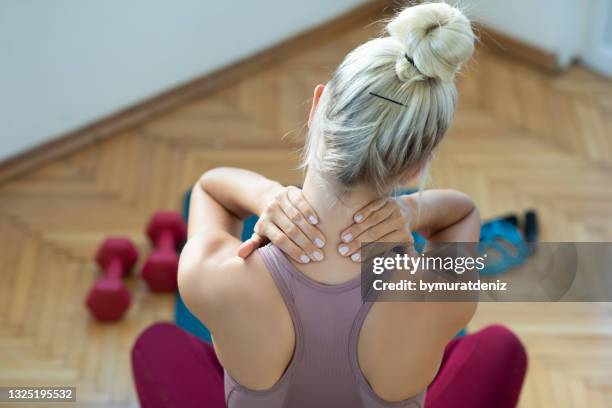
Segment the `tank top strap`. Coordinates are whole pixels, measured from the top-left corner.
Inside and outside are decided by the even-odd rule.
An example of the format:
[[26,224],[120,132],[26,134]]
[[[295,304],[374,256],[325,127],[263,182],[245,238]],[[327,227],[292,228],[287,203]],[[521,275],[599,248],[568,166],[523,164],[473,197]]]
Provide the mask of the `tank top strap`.
[[295,303],[292,293],[294,284],[293,279],[293,275],[287,264],[288,261],[283,254],[279,254],[280,250],[270,243],[258,249],[258,252],[277,286],[280,293],[288,308],[295,308]]
[[271,275],[283,300],[293,322],[296,340],[296,347],[294,359],[297,356],[303,336],[303,330],[298,311],[296,301],[294,295],[295,283],[295,276],[292,272],[293,266],[279,248],[270,243],[258,249],[258,252]]

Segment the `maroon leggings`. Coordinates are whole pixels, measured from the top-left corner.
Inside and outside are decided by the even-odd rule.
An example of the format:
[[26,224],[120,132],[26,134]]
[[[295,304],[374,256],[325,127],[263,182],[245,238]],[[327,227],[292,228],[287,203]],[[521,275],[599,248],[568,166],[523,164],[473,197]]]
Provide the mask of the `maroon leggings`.
[[[225,407],[223,384],[223,370],[217,359],[212,346],[170,323],[158,323],[149,327],[139,336],[132,350],[132,365],[137,392],[142,408],[161,407],[206,407],[217,408]],[[447,346],[439,372],[427,391],[426,408],[492,408],[516,407],[526,370],[527,359],[524,347],[513,333],[503,326],[494,325],[469,335],[454,339]]]

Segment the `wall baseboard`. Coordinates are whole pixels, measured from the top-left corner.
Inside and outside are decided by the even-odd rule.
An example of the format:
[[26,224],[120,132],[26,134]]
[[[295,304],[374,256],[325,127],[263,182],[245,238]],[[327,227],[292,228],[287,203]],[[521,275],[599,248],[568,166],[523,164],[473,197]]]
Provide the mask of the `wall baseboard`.
[[392,3],[388,0],[371,0],[338,17],[288,39],[260,52],[221,69],[203,76],[83,127],[53,139],[6,160],[0,162],[0,183],[3,183],[46,163],[138,125],[155,116],[180,106],[190,101],[262,69],[279,60],[319,45],[331,36],[342,33],[351,28],[367,24],[380,17],[381,13],[392,9]]
[[[265,50],[212,73],[208,74],[170,90],[76,130],[60,136],[6,160],[0,162],[0,183],[4,183],[26,172],[99,141],[110,137],[138,125],[155,116],[180,106],[190,101],[264,68],[274,62],[318,45],[326,39],[354,27],[369,23],[380,17],[381,13],[392,11],[397,4],[394,0],[372,0],[337,18],[295,36]],[[480,32],[481,41],[491,50],[501,51],[507,54],[527,60],[549,72],[558,71],[555,55],[541,50],[483,26],[477,25]]]
[[522,59],[543,70],[549,73],[558,73],[560,70],[557,60],[557,55],[551,52],[543,50],[525,42],[499,32],[489,27],[477,23],[475,25],[481,44],[485,46],[487,50],[496,52],[516,58]]

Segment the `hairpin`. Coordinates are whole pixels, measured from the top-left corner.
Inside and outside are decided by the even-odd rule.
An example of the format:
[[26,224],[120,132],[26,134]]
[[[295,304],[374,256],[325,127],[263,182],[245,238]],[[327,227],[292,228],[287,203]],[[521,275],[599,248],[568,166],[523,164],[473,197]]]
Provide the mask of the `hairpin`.
[[[395,100],[389,98],[378,94],[373,92],[369,92],[370,95],[377,97],[382,99],[396,104],[402,106],[406,106],[405,104]],[[420,72],[416,66],[413,59],[409,57],[407,53],[404,54],[404,55],[407,61],[420,73]]]
[[414,69],[422,75],[429,77],[421,72],[415,64],[413,59],[411,57],[410,58],[406,52],[404,55],[406,59],[414,68]]
[[406,106],[406,105],[402,103],[392,99],[386,97],[373,92],[369,92],[370,95],[377,97],[402,106]]

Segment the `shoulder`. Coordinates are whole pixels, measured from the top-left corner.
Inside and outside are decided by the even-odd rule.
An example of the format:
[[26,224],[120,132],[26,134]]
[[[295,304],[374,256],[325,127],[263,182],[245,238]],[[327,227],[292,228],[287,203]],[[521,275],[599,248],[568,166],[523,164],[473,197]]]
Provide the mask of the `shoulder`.
[[205,242],[197,236],[192,237],[186,245],[181,255],[178,274],[179,293],[189,310],[214,332],[216,328],[222,330],[234,321],[242,320],[246,317],[259,318],[261,314],[270,313],[270,309],[278,305],[279,296],[276,286],[259,253],[256,251],[246,259],[236,256],[233,249],[229,252],[223,245],[224,236],[208,236]]

